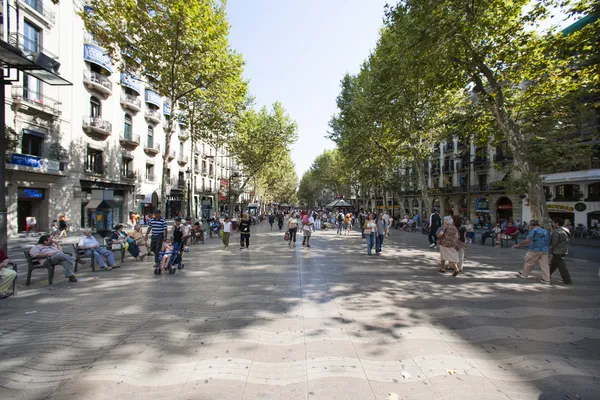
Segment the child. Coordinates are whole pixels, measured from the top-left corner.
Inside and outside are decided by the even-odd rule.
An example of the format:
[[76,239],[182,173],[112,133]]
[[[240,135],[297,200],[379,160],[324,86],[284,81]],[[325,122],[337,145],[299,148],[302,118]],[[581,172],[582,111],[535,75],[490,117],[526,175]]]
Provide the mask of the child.
[[160,254],[159,254],[161,258],[160,268],[166,271],[169,267],[170,260],[173,253],[174,248],[173,246],[172,239],[165,239],[162,245]]

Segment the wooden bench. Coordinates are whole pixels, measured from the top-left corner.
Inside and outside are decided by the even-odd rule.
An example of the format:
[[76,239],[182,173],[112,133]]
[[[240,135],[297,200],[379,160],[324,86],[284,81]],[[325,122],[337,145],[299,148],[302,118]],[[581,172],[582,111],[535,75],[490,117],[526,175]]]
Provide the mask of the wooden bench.
[[51,262],[50,257],[36,258],[32,258],[28,251],[24,251],[25,256],[28,264],[28,270],[27,274],[26,285],[30,285],[32,272],[36,269],[47,269],[49,285],[52,284],[55,266]]
[[120,253],[120,264],[122,264],[124,260],[125,256],[125,251],[124,244],[120,244],[120,248],[114,248],[113,250],[113,246],[111,238],[108,238],[108,237],[104,239],[105,243],[105,247],[113,252],[113,254],[118,253],[116,252]]
[[89,259],[90,261],[92,271],[95,272],[95,258],[92,253],[88,254],[85,254],[85,250],[84,249],[80,249],[78,244],[74,244],[71,246],[73,246],[76,262],[76,271],[77,269],[77,265],[81,263],[81,264],[85,264],[85,259]]
[[515,244],[518,244],[518,240],[517,240],[519,235],[517,234],[513,236],[509,236],[507,239],[503,233],[503,236],[501,240],[501,247],[504,247],[505,243],[507,248],[510,247],[509,242],[514,240]]

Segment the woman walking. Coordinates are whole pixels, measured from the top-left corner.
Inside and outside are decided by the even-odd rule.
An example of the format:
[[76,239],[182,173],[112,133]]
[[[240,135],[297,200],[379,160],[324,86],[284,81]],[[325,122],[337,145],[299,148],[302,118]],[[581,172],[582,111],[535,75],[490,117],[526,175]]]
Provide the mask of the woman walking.
[[447,260],[454,270],[453,276],[457,276],[460,272],[457,265],[459,258],[457,250],[460,242],[459,237],[459,233],[457,229],[453,224],[453,219],[450,215],[443,218],[443,224],[437,236],[438,240],[437,242],[440,248],[441,266],[440,273],[446,273],[446,268],[445,264]]
[[225,248],[226,250],[229,245],[229,240],[231,235],[232,223],[229,218],[230,217],[226,216],[222,225],[223,232],[222,233],[222,241],[224,245],[224,250]]
[[364,233],[367,240],[367,254],[370,255],[372,254],[372,250],[375,244],[376,233],[377,231],[377,226],[373,219],[372,214],[368,214],[367,218],[364,224]]
[[[248,214],[243,214],[241,222],[239,223],[240,239],[240,249],[249,248],[250,230],[251,223]],[[272,228],[272,222],[271,224],[271,230]],[[270,218],[273,216],[271,214]]]
[[466,236],[468,239],[468,243],[471,244],[475,238],[474,226],[472,222],[468,219],[466,221]]
[[60,239],[64,236],[65,237],[67,237],[67,227],[68,229],[67,222],[67,218],[63,215],[61,215],[58,222],[60,234],[59,233],[58,239]]
[[288,245],[291,245],[293,239],[294,245],[296,242],[296,236],[298,228],[298,220],[295,213],[294,214],[293,212],[288,220],[288,224],[289,240]]

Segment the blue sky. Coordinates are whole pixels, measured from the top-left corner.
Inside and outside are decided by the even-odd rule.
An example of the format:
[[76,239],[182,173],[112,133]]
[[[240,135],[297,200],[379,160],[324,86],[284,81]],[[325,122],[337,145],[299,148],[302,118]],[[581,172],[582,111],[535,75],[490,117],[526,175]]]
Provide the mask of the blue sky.
[[385,0],[229,0],[226,7],[231,25],[230,43],[238,52],[242,53],[246,62],[245,77],[250,80],[250,91],[255,96],[257,106],[270,105],[277,100],[281,101],[291,116],[297,121],[299,128],[299,140],[295,145],[292,153],[299,179],[310,166],[315,157],[327,148],[333,148],[334,144],[325,138],[330,118],[336,111],[335,100],[340,88],[340,81],[346,72],[355,73],[376,43],[382,22]]

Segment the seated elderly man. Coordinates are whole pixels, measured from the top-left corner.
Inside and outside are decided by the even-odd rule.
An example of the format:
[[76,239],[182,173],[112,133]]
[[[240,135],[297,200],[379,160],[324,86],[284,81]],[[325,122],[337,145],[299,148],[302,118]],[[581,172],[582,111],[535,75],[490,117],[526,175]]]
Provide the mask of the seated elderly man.
[[114,255],[112,251],[105,248],[100,247],[99,243],[92,235],[91,230],[87,228],[83,230],[83,236],[80,240],[78,245],[80,249],[85,250],[85,254],[89,256],[93,253],[96,264],[108,271],[112,269],[115,265]]
[[62,252],[60,245],[49,235],[44,235],[39,238],[38,244],[29,251],[30,256],[35,259],[50,257],[50,262],[54,265],[62,265],[64,269],[65,277],[68,277],[70,282],[76,282],[78,281],[74,274],[75,258]]

